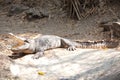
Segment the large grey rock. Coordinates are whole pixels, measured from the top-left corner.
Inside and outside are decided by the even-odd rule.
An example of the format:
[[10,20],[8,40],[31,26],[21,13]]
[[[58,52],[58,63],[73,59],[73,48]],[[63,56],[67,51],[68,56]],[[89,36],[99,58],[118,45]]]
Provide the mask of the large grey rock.
[[[75,51],[70,51],[72,52],[65,50],[67,49],[54,49],[45,52],[45,56],[38,59],[32,59],[33,54],[24,56],[24,57],[16,59],[14,64],[11,67],[11,71],[14,76],[20,77],[21,80],[30,80],[28,79],[35,80],[110,80],[108,79],[113,80],[116,78],[119,78],[119,66],[120,58],[120,51],[113,49],[97,50],[99,49],[78,49]],[[38,74],[39,72],[44,73],[42,74]],[[110,78],[112,74],[113,78]],[[13,70],[16,69],[16,71]]]

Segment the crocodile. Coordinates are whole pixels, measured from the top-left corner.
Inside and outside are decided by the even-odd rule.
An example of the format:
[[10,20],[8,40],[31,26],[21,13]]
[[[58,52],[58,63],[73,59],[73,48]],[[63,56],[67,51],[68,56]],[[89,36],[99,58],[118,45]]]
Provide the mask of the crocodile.
[[40,36],[34,39],[24,39],[24,44],[20,46],[15,47],[14,45],[11,49],[11,51],[13,51],[15,53],[23,53],[28,54],[35,53],[35,55],[31,58],[35,59],[39,59],[38,58],[44,55],[44,51],[51,49],[58,48],[66,48],[70,51],[73,51],[77,49],[75,48],[103,48],[101,49],[106,48],[114,48],[118,46],[118,41],[110,40],[93,41],[76,41],[78,42],[72,41],[72,40],[57,36],[53,35],[43,35],[41,36]]

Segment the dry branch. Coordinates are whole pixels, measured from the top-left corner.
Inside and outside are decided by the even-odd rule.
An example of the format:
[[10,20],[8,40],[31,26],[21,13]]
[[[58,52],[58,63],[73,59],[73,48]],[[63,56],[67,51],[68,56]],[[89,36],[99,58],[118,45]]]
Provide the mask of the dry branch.
[[90,17],[88,16],[92,14],[96,14],[96,12],[97,12],[99,8],[103,8],[104,5],[102,5],[106,3],[106,0],[63,0],[66,1],[66,5],[68,5],[70,17],[75,17],[79,20],[83,18],[85,18]]

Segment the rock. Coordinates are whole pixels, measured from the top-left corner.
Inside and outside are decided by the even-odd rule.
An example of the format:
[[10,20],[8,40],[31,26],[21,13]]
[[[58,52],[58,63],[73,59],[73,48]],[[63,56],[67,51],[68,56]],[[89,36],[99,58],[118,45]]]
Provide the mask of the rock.
[[[118,61],[116,64],[111,67],[111,69],[105,72],[105,75],[104,75],[97,79],[100,80],[120,80],[120,71],[118,69],[120,66]],[[118,63],[118,64],[117,65],[117,63]]]
[[[81,49],[77,48],[77,50],[73,51],[68,51],[65,49],[57,48],[59,49],[54,49],[46,51],[44,56],[38,59],[34,59],[30,58],[35,54],[29,54],[13,60],[12,58],[12,60],[8,57],[3,55],[6,55],[4,54],[0,55],[0,80],[4,80],[9,79],[16,80],[120,80],[119,76],[120,72],[119,68],[120,66],[119,64],[120,60],[120,51],[115,49]],[[8,38],[10,42],[10,40],[8,37],[4,36],[4,38]],[[25,34],[20,35],[23,36],[25,36]],[[33,37],[33,34],[29,34],[30,36],[32,35]],[[39,75],[42,73],[44,75]],[[3,45],[2,43],[1,45]]]
[[30,9],[25,11],[24,13],[24,17],[23,18],[28,20],[41,19],[46,17],[50,17],[49,16],[42,8],[30,8]]
[[[44,56],[38,59],[32,59],[33,54],[29,55],[27,55],[21,58],[15,59],[15,63],[16,64],[12,65],[13,72],[12,72],[13,74],[18,76],[19,77],[23,80],[30,80],[28,79],[34,80],[38,80],[36,79],[43,80],[109,80],[109,79],[113,80],[117,78],[119,78],[120,79],[118,75],[120,74],[119,70],[120,64],[119,66],[120,56],[120,52],[116,50],[112,49],[103,50],[91,49],[78,49],[75,51],[68,51],[64,49],[55,49],[47,51],[46,51]],[[44,73],[44,75],[39,75],[38,72],[40,71]],[[110,77],[115,77],[113,78]],[[15,69],[17,70],[14,70]],[[15,71],[17,72],[14,72]]]
[[12,4],[9,10],[7,15],[9,16],[13,16],[13,15],[21,13],[26,10],[30,8],[21,4]]
[[97,80],[120,80],[120,73],[116,72],[115,74],[109,75],[104,77],[100,79]]
[[0,4],[7,5],[12,3],[14,1],[12,0],[0,0]]
[[10,67],[13,62],[10,58],[4,55],[0,55],[0,80],[8,80],[15,79],[15,77],[13,77],[11,72]]
[[120,38],[120,22],[114,22],[112,27],[113,33],[114,36]]
[[120,22],[112,22],[108,23],[110,22],[104,22],[106,23],[101,23],[100,22],[99,27],[102,27],[103,28],[103,32],[109,32],[111,34],[109,36],[113,38],[117,38],[118,40],[120,37]]

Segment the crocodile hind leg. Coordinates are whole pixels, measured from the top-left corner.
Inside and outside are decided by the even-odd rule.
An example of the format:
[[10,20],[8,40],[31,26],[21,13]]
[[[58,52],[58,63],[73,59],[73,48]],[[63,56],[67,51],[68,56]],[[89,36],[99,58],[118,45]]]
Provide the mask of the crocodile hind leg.
[[67,39],[61,39],[62,48],[63,47],[68,47],[66,48],[70,51],[72,51],[76,50],[75,42],[71,41]]

